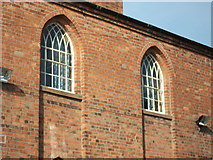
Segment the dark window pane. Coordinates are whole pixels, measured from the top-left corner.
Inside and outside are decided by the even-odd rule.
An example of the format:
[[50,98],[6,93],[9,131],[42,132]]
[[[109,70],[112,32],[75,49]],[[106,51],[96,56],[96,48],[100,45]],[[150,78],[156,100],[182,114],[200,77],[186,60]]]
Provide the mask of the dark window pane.
[[153,79],[153,82],[154,88],[157,88],[157,80],[155,79]]
[[144,109],[148,109],[148,100],[146,99],[142,99],[144,100],[144,104],[143,102],[144,106],[143,105]]
[[71,91],[72,85],[72,84],[71,80],[67,80],[67,90],[70,91]]
[[148,82],[150,87],[152,87],[152,79],[150,78],[148,78]]
[[65,52],[65,45],[64,40],[62,40],[60,48],[60,50]]
[[41,85],[45,85],[45,77],[44,73],[41,73],[40,76],[40,81]]
[[50,31],[50,34],[52,38],[53,40],[55,36],[55,33],[53,29]]
[[52,85],[52,76],[48,75],[46,75],[46,86],[47,86],[51,87]]
[[153,77],[157,78],[156,77],[157,75],[156,74],[156,68],[154,68],[153,71]]
[[45,48],[41,47],[41,59],[45,59]]
[[70,53],[71,53],[70,44],[69,42],[67,45],[67,52]]
[[53,63],[53,74],[55,75],[59,75],[59,64]]
[[149,65],[148,68],[148,75],[151,76],[151,70]]
[[53,44],[53,48],[58,50],[59,48],[57,39],[55,37]]
[[65,77],[66,73],[66,67],[62,65],[60,65],[60,76]]
[[146,77],[143,77],[143,85],[147,85],[147,81]]
[[65,79],[62,79],[61,77],[60,82],[60,89],[65,90]]
[[41,72],[45,72],[45,61],[43,60],[41,60],[41,67],[40,68]]
[[52,59],[52,50],[47,49],[47,59],[53,60]]
[[59,29],[57,24],[54,28],[55,32],[58,33]]
[[153,100],[149,100],[149,109],[152,110],[153,110]]
[[46,73],[52,73],[52,63],[48,61],[46,61]]
[[50,36],[48,36],[46,40],[46,46],[52,48],[52,42],[50,38]]
[[58,89],[59,87],[59,78],[54,76],[53,79],[53,87]]
[[148,89],[149,91],[149,98],[153,98],[153,96],[152,89]]
[[71,55],[68,54],[67,57],[67,65],[70,66],[71,66]]
[[59,62],[59,52],[56,51],[52,51],[54,52],[54,61],[55,61]]
[[158,91],[156,90],[154,90],[154,99],[157,100],[158,100]]
[[155,111],[158,111],[158,101],[154,101],[155,105]]
[[146,99],[147,95],[147,88],[144,87],[143,90],[143,97],[145,97]]
[[65,63],[65,54],[61,53],[60,54],[60,61],[61,63]]
[[62,37],[62,33],[60,32],[57,34],[59,42],[61,41]]
[[70,78],[71,78],[71,73],[72,75],[71,68],[72,67],[67,67],[67,77]]

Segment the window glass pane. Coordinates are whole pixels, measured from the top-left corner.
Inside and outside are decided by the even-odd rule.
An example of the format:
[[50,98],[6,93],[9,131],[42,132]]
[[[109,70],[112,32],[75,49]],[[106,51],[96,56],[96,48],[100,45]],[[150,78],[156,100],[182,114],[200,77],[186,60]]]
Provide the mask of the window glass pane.
[[49,35],[46,40],[46,46],[50,48],[52,48],[52,42],[50,38],[50,35]]
[[65,79],[62,79],[61,77],[60,82],[60,89],[65,90]]
[[54,76],[53,79],[53,87],[58,89],[59,87],[59,78]]
[[46,73],[52,73],[52,63],[48,61],[46,61]]
[[71,66],[71,55],[68,54],[67,57],[67,65],[70,66]]
[[70,53],[71,53],[70,44],[69,42],[67,45],[67,52]]
[[45,77],[44,73],[41,73],[40,76],[40,81],[41,85],[45,85]]
[[153,100],[149,100],[149,109],[152,110],[153,110]]
[[57,24],[54,28],[55,32],[58,33],[59,29]]
[[153,77],[156,77],[156,68],[154,66],[153,73]]
[[158,92],[155,88],[154,93],[154,99],[157,100],[158,100]]
[[148,76],[151,76],[151,70],[149,65],[147,69],[148,69]]
[[65,63],[65,54],[61,53],[60,54],[60,61],[61,63]]
[[153,98],[152,89],[148,89],[149,91],[149,98]]
[[45,48],[41,47],[41,59],[45,59]]
[[65,45],[64,40],[62,40],[60,48],[60,50],[65,52]]
[[154,101],[155,105],[155,111],[158,111],[158,101]]
[[67,67],[67,77],[70,78],[71,78],[71,73],[72,75],[71,68],[72,67]]
[[72,84],[71,80],[67,80],[67,90],[70,91],[71,91],[72,85]]
[[59,52],[56,51],[52,51],[54,52],[54,61],[55,61],[59,62]]
[[52,76],[48,75],[46,75],[46,86],[47,86],[51,87],[52,85]]
[[51,28],[50,34],[52,39],[54,39],[55,35],[56,35],[53,28],[52,30]]
[[60,76],[65,77],[66,73],[66,67],[62,65],[60,65]]
[[155,79],[153,79],[153,82],[154,88],[157,88],[157,80]]
[[59,42],[61,42],[62,38],[62,34],[60,30],[57,35],[58,37]]
[[48,49],[47,50],[47,59],[53,60],[52,59],[52,50]]
[[148,100],[146,99],[144,99],[144,104],[143,102],[144,106],[143,105],[144,109],[148,109]]
[[59,48],[57,38],[55,38],[53,44],[53,48],[58,50]]
[[55,75],[59,75],[59,64],[55,63],[53,63],[53,74]]
[[45,72],[45,61],[43,60],[41,60],[41,64],[40,68],[41,72]]
[[152,79],[150,78],[148,78],[148,82],[150,87],[152,87]]
[[143,85],[147,85],[147,82],[146,77],[143,77]]
[[144,87],[143,90],[143,97],[145,97],[146,99],[147,95],[147,88]]

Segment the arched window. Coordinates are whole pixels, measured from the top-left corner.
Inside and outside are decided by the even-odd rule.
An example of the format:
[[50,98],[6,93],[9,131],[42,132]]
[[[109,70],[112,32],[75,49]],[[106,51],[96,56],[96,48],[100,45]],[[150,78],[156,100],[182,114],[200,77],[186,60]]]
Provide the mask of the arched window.
[[154,57],[150,54],[146,54],[143,58],[142,62],[141,71],[142,89],[142,93],[143,109],[150,111],[161,113],[165,113],[164,104],[164,92],[163,75],[160,67],[159,64]]
[[41,63],[40,82],[42,86],[44,86],[48,87],[65,91],[72,92],[74,91],[74,71],[73,73],[74,68],[73,61],[74,57],[71,41],[69,37],[65,31],[60,25],[56,23],[53,23],[44,28],[41,39]]

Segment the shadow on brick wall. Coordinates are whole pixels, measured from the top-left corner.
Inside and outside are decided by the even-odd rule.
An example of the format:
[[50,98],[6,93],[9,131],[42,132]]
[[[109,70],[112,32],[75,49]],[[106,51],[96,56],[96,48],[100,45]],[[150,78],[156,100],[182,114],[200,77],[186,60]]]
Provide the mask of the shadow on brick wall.
[[9,94],[19,96],[25,96],[26,95],[23,90],[16,85],[9,83],[2,83],[0,84],[2,88],[2,91],[7,92]]

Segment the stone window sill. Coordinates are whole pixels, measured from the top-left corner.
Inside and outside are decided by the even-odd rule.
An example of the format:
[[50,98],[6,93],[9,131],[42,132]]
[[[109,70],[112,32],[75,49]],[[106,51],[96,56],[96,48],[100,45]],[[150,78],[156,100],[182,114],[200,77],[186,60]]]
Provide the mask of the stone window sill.
[[149,111],[145,110],[143,110],[143,114],[147,116],[155,117],[164,119],[172,121],[170,120],[172,120],[172,116],[170,115],[162,114]]
[[63,91],[57,90],[52,88],[44,87],[46,86],[41,86],[41,91],[44,92],[59,96],[61,96],[67,98],[74,99],[75,100],[82,101],[82,95],[78,94],[71,93]]

